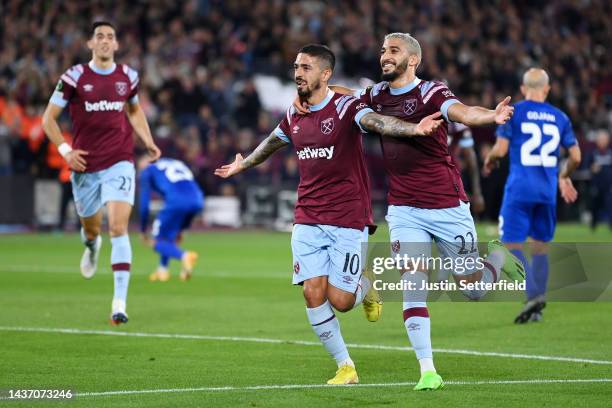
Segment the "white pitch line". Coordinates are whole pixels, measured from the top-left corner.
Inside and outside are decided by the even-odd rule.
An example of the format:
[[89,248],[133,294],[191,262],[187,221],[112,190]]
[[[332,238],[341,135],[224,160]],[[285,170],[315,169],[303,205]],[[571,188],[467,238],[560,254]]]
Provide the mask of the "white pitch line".
[[[376,383],[366,384],[338,385],[332,386],[324,384],[297,384],[275,385],[264,385],[237,387],[235,386],[213,387],[179,388],[165,389],[123,390],[99,392],[93,392],[75,393],[75,397],[92,397],[143,394],[172,393],[203,392],[246,391],[271,390],[311,389],[322,388],[353,388],[384,387],[391,387],[414,386],[417,382],[398,382],[394,383]],[[593,379],[535,379],[531,380],[473,381],[444,381],[448,385],[501,385],[524,384],[589,383],[605,383],[612,382],[612,378],[597,378]]]
[[[155,333],[128,332],[105,330],[90,330],[71,328],[50,328],[22,327],[0,326],[0,331],[52,333],[86,335],[100,335],[130,337],[174,339],[219,341],[245,342],[313,346],[320,346],[319,342],[296,340],[287,340],[267,338],[228,336],[217,336],[189,334]],[[456,354],[507,358],[537,360],[553,361],[607,365],[612,365],[612,361],[570,357],[492,352],[469,350],[436,348],[432,351],[439,353]],[[366,349],[396,351],[407,351],[414,350],[410,347],[369,344],[354,344],[348,343],[347,347],[355,349]]]
[[[77,276],[81,276],[78,267],[70,266],[48,265],[5,265],[0,267],[0,273],[10,272],[27,273],[48,273],[69,274]],[[242,278],[245,276],[238,273],[227,271],[208,271],[202,276],[218,278]],[[282,279],[287,280],[287,274],[276,274],[264,273],[256,275],[256,278],[271,279]],[[149,270],[141,268],[135,268],[131,270],[132,275],[148,275],[153,269]],[[111,276],[110,265],[99,268],[103,271],[99,271],[98,274]]]

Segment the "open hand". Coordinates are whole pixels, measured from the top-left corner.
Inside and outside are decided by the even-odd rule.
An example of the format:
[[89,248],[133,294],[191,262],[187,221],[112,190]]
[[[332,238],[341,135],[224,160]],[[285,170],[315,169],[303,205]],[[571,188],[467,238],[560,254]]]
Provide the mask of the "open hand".
[[499,161],[497,158],[493,159],[489,154],[485,159],[485,160],[482,171],[483,176],[488,177],[491,173],[494,170],[499,167]]
[[559,187],[561,195],[565,202],[569,204],[575,202],[578,196],[578,193],[569,177],[563,177],[559,179]]
[[511,98],[512,97],[508,96],[503,100],[496,106],[495,113],[495,123],[499,125],[506,123],[512,116],[514,112],[514,107],[509,105]]
[[220,177],[224,178],[228,178],[237,174],[244,170],[242,164],[244,160],[241,154],[236,154],[234,162],[230,164],[221,166],[214,171],[214,174]]
[[441,113],[439,111],[425,117],[417,124],[416,131],[416,135],[424,136],[432,134],[442,123],[444,119],[438,119],[441,117]]

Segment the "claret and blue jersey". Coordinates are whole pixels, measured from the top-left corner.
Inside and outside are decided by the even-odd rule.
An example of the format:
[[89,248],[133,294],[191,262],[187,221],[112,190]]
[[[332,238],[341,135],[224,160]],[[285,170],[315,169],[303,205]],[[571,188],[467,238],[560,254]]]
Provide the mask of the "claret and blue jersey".
[[497,128],[497,137],[509,139],[510,171],[505,187],[503,203],[500,213],[500,228],[503,242],[524,242],[528,236],[538,240],[549,241],[553,238],[556,219],[556,205],[558,182],[558,171],[560,147],[569,148],[577,144],[570,120],[562,111],[545,102],[523,101],[515,104],[515,111],[511,120]]

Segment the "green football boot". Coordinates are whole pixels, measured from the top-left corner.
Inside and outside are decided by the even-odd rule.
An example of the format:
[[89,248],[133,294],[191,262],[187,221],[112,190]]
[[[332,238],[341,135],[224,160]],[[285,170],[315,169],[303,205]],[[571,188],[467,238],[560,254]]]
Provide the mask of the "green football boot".
[[425,371],[421,376],[420,380],[417,384],[413,389],[418,391],[421,390],[436,390],[444,388],[444,383],[441,376],[437,372],[433,371]]
[[503,252],[505,256],[505,261],[502,270],[509,279],[513,281],[524,282],[526,274],[525,272],[525,268],[521,261],[515,256],[498,240],[491,240],[488,244],[488,253],[491,254],[494,250],[499,250]]

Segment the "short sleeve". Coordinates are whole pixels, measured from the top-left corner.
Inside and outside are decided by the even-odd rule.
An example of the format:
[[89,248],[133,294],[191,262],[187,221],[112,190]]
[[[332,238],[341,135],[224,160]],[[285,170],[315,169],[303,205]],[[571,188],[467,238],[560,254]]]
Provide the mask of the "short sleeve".
[[498,137],[510,140],[512,137],[512,117],[509,121],[504,124],[498,126],[495,133],[497,137]]
[[363,133],[367,133],[361,126],[360,121],[364,115],[373,111],[367,103],[355,97],[347,96],[343,96],[337,100],[336,108],[338,113],[338,116],[340,120],[347,116],[351,118]]
[[81,65],[76,65],[64,72],[61,76],[54,90],[49,102],[62,108],[64,108],[69,102],[76,92],[78,81],[83,72],[83,69]]
[[130,91],[128,97],[128,101],[130,104],[134,104],[138,103],[138,96],[139,76],[137,71],[133,69],[126,65],[123,65],[123,71],[128,77],[130,84]]
[[448,110],[454,103],[460,103],[460,101],[448,87],[442,82],[431,81],[424,84],[421,88],[421,93],[423,104],[431,104],[442,113],[443,117],[448,121],[450,121],[448,117]]
[[291,119],[291,115],[295,112],[292,106],[287,111],[285,116],[280,122],[277,127],[272,131],[276,136],[282,140],[287,143],[292,143],[289,136],[291,133],[290,127]]
[[577,140],[575,135],[573,129],[571,122],[567,116],[565,116],[565,125],[562,132],[561,137],[561,143],[564,148],[568,148],[577,144]]

